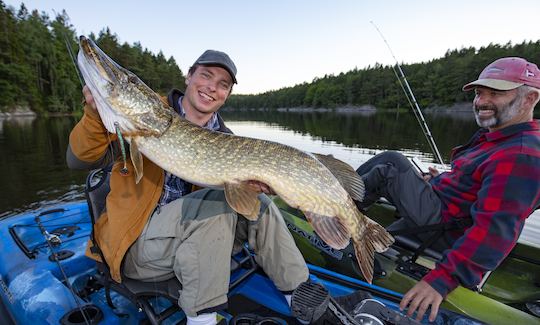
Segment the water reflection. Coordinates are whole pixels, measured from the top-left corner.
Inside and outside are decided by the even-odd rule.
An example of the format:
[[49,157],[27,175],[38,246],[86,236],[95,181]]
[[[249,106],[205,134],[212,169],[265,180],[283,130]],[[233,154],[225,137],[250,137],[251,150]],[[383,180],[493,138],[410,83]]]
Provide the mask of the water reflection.
[[232,121],[227,123],[227,126],[237,135],[273,141],[288,145],[308,152],[313,152],[325,154],[331,154],[337,158],[347,162],[353,166],[358,166],[364,161],[378,151],[368,148],[354,147],[347,147],[335,141],[324,141],[319,137],[308,134],[304,134],[288,129],[276,124],[268,124],[263,122],[243,121]]
[[[433,161],[433,155],[414,115],[409,112],[390,111],[367,115],[325,112],[280,112],[258,111],[232,112],[226,110],[223,114],[226,121],[253,121],[264,122],[271,125],[277,125],[286,130],[290,130],[301,135],[308,135],[324,143],[334,143],[351,148],[360,148],[364,151],[396,150],[409,152],[420,155],[427,161]],[[434,114],[428,113],[424,115],[443,157],[447,161],[452,148],[467,141],[472,134],[476,131],[477,127],[471,112],[455,112],[443,114]]]
[[72,193],[74,197],[82,198],[80,190],[84,181],[85,173],[68,170],[65,163],[65,151],[67,147],[69,133],[75,122],[72,118],[38,118],[34,119],[8,119],[1,121],[2,126],[0,136],[0,180],[3,190],[0,199],[0,215],[26,208],[34,207],[38,204],[63,197]]
[[[307,151],[333,155],[356,167],[370,156],[383,150],[399,150],[409,155],[418,156],[425,161],[433,161],[433,156],[413,114],[406,112],[365,112],[357,113],[344,111],[336,113],[332,112],[281,112],[245,111],[243,112],[223,112],[223,116],[229,126],[236,134],[280,142]],[[65,163],[65,155],[69,134],[76,122],[74,118],[58,118],[12,119],[0,121],[0,179],[2,186],[2,194],[0,198],[0,216],[23,210],[75,199],[83,199],[83,185],[87,172],[73,171],[68,169]],[[472,116],[469,120],[461,115],[440,115],[426,114],[425,116],[444,158],[448,160],[448,153],[455,145],[465,142],[477,128]]]

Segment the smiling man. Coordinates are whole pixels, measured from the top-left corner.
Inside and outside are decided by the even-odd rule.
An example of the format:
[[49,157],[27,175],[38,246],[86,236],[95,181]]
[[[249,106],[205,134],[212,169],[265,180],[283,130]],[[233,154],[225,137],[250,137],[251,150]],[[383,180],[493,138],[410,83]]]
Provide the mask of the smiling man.
[[[518,57],[507,57],[496,60],[484,69],[477,80],[463,86],[464,91],[475,90],[473,109],[477,123],[481,127],[467,144],[453,149],[451,157],[451,171],[441,173],[430,167],[430,174],[421,176],[404,155],[394,152],[385,152],[374,157],[359,167],[357,171],[363,178],[366,189],[366,199],[358,204],[360,208],[366,208],[382,195],[396,206],[400,219],[388,227],[389,230],[413,229],[419,226],[460,222],[462,229],[444,232],[442,236],[438,236],[431,246],[443,252],[443,257],[429,273],[404,295],[400,305],[402,309],[408,308],[409,317],[416,312],[419,320],[430,308],[429,319],[433,321],[444,298],[459,285],[473,289],[479,283],[485,273],[496,268],[512,250],[523,228],[526,218],[540,206],[540,122],[533,119],[533,111],[540,98],[540,71],[536,65]],[[417,239],[427,241],[432,234],[419,234]]]
[[[223,190],[200,189],[164,170],[144,157],[144,174],[140,182],[136,184],[131,159],[127,161],[127,175],[120,172],[123,162],[116,142],[110,143],[117,138],[115,134],[108,134],[96,109],[96,105],[90,90],[86,86],[83,90],[86,102],[82,119],[73,129],[67,153],[68,167],[78,169],[94,169],[112,165],[110,180],[111,190],[107,197],[106,208],[94,227],[96,241],[111,271],[111,277],[118,282],[125,277],[146,281],[162,281],[176,276],[183,285],[178,303],[187,316],[187,325],[217,324],[216,312],[226,307],[233,247],[238,247],[248,241],[256,254],[255,259],[289,301],[291,291],[308,278],[307,267],[277,207],[263,194],[259,195],[261,206],[257,222],[248,224],[247,219],[235,213],[226,202]],[[228,55],[220,51],[206,50],[194,63],[187,74],[185,94],[174,88],[164,100],[181,116],[202,127],[219,132],[232,133],[225,125],[218,112],[232,91],[233,86],[236,82],[236,67]],[[270,188],[266,184],[251,181],[255,191],[270,193]],[[86,254],[99,260],[96,248],[89,247]]]

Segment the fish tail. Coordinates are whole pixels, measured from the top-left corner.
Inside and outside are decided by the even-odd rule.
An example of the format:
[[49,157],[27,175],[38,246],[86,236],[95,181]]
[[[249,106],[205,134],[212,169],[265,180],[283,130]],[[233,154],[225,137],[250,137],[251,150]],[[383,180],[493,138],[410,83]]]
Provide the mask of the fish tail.
[[393,237],[379,224],[371,220],[367,219],[368,221],[365,231],[360,236],[353,236],[353,245],[359,267],[363,276],[368,283],[372,283],[373,278],[374,260],[374,252],[384,252],[394,241]]

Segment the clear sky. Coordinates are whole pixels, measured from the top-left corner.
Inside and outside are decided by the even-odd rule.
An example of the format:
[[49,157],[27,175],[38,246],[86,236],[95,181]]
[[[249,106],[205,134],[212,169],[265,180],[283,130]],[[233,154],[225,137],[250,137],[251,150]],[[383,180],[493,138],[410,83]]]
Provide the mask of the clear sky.
[[[118,35],[120,42],[133,43],[137,41],[154,53],[162,50],[166,57],[173,56],[185,74],[195,59],[207,48],[226,51],[237,65],[239,82],[232,92],[239,94],[253,94],[295,85],[328,74],[337,74],[357,68],[361,69],[377,63],[390,64],[395,62],[384,42],[370,21],[374,22],[384,35],[398,60],[407,63],[421,62],[444,56],[446,50],[472,46],[479,47],[492,43],[505,44],[510,41],[514,44],[529,40],[536,41],[540,39],[540,0],[454,0],[450,1],[422,0],[393,1],[389,0],[262,0],[150,1],[98,0],[88,1],[66,0],[25,0],[28,10],[44,11],[54,18],[53,11],[66,10],[77,32],[81,34],[97,33],[107,26]],[[21,0],[3,0],[6,4],[19,8]]]

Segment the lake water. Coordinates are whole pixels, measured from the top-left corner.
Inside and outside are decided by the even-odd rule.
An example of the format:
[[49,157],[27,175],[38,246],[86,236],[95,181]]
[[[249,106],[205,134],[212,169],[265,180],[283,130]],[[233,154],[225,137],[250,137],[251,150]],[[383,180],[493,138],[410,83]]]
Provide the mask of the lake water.
[[[255,111],[231,112],[226,111],[222,114],[228,125],[237,135],[266,139],[290,145],[305,151],[330,154],[347,162],[356,168],[372,154],[385,150],[398,150],[410,156],[416,156],[428,164],[433,162],[433,155],[413,114],[409,112],[367,112],[345,113],[323,112],[277,112]],[[0,217],[16,212],[54,204],[60,202],[84,198],[83,186],[87,172],[69,170],[65,163],[65,155],[69,134],[77,119],[69,117],[56,117],[54,118],[13,118],[0,121],[0,183],[2,187],[0,199]],[[471,112],[447,114],[424,114],[443,157],[447,161],[450,148],[467,141],[477,128]]]

